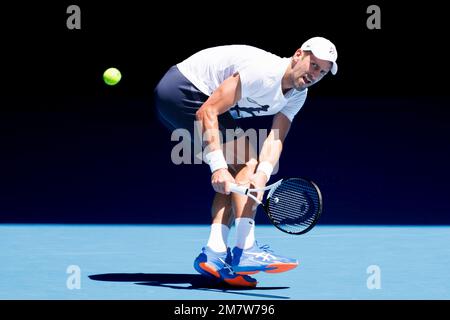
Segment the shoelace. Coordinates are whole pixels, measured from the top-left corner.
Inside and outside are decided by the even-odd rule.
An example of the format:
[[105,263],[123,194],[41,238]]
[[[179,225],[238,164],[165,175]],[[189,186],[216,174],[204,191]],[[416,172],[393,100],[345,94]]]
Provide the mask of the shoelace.
[[270,246],[266,244],[259,247],[259,248],[264,251],[267,252],[271,252],[273,253],[274,251],[270,249]]
[[224,264],[224,268],[228,270],[230,273],[234,275],[235,273],[230,265],[223,260],[222,258],[217,258]]
[[[270,253],[272,253],[275,251],[271,250],[269,245],[261,245],[263,246],[259,246],[259,250],[260,248],[263,252],[256,255],[256,257],[262,257],[263,261],[266,261],[271,259],[275,259],[278,258]],[[256,245],[258,246],[257,242]]]

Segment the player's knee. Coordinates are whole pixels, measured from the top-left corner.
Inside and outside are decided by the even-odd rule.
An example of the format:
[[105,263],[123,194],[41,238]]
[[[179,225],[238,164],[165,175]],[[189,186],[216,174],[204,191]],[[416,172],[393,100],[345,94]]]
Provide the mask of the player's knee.
[[237,184],[245,184],[249,182],[254,174],[254,169],[250,169],[248,170],[244,170],[240,172],[240,174],[235,177],[235,180]]
[[250,171],[254,172],[255,171],[258,164],[258,161],[254,158],[250,158],[245,164],[246,166],[249,170]]

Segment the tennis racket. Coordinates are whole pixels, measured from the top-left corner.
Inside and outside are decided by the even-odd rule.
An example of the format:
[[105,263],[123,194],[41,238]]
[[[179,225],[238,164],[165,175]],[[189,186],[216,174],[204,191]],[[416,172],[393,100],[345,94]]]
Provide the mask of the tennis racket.
[[[290,178],[286,179],[282,179],[270,185],[263,188],[250,189],[243,186],[232,184],[231,188],[231,192],[247,196],[254,200],[258,205],[262,206],[270,220],[277,228],[284,232],[297,235],[306,233],[314,227],[318,220],[321,214],[323,205],[321,192],[318,187],[314,182],[301,178]],[[265,202],[259,200],[251,193],[263,191],[269,190]]]

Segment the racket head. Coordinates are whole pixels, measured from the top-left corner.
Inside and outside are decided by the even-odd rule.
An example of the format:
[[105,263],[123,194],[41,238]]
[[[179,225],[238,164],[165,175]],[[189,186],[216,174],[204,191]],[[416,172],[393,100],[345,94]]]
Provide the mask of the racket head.
[[282,231],[291,234],[299,235],[308,232],[315,226],[321,215],[323,207],[322,195],[318,186],[311,180],[304,178],[289,178],[284,180],[277,186],[270,190],[263,207],[272,223],[276,227]]

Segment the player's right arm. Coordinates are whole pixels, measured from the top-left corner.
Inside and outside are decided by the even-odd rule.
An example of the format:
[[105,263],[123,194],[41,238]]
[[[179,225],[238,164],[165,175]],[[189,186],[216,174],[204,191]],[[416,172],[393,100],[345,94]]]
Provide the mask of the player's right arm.
[[196,113],[196,119],[201,122],[203,134],[203,141],[206,152],[205,157],[211,163],[212,173],[211,182],[214,189],[217,192],[228,194],[230,193],[230,184],[235,182],[233,177],[229,172],[223,155],[219,132],[218,116],[227,111],[239,101],[241,97],[241,84],[239,74],[235,73],[224,81],[211,95]]

